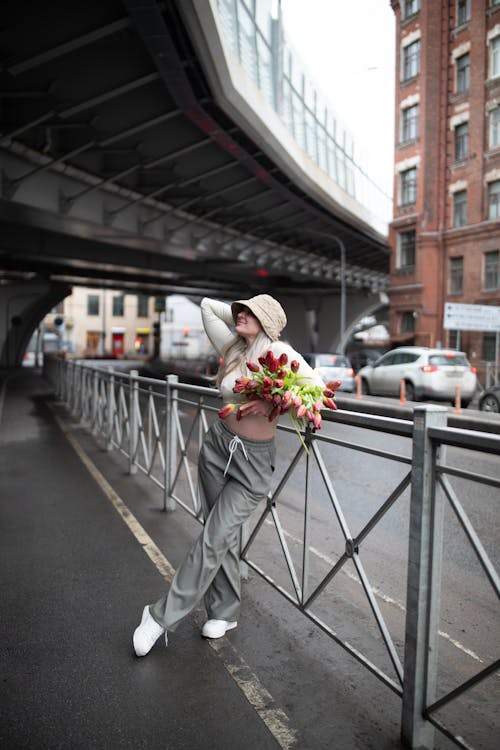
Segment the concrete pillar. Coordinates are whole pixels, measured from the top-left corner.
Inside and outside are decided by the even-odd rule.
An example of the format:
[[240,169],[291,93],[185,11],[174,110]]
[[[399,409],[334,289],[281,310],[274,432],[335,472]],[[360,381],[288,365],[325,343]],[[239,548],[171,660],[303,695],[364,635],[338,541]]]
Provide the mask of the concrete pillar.
[[71,292],[71,287],[67,285],[34,280],[33,281],[15,282],[0,286],[0,367],[6,368],[20,366],[22,362],[22,358],[31,336],[39,323],[48,312]]
[[355,290],[348,288],[347,293],[346,318],[346,334],[344,342],[340,341],[339,331],[340,327],[340,293],[322,296],[304,295],[304,297],[276,295],[287,313],[288,322],[281,338],[288,341],[299,351],[304,352],[314,351],[325,352],[342,351],[356,323],[362,318],[375,312],[382,307],[387,306],[387,295],[379,293],[372,293],[366,290]]

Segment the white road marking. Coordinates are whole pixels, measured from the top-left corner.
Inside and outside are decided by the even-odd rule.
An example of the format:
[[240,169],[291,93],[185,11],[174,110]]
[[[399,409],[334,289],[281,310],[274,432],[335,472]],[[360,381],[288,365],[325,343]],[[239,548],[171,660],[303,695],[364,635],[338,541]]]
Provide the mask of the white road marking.
[[[290,720],[286,713],[276,705],[273,697],[227,639],[209,640],[209,645],[221,660],[225,668],[252,707],[274,737],[280,747],[284,750],[292,750],[297,744],[297,731],[292,728]],[[72,428],[64,423],[52,409],[57,424],[93,478],[124,521],[165,580],[170,583],[176,571],[136,518],[77,441]]]
[[[480,663],[484,663],[484,660],[479,657],[476,653],[462,644],[447,633],[440,630],[438,632],[439,636],[448,641],[459,650]],[[396,607],[406,614],[406,608],[402,603],[391,597],[385,594],[379,588],[372,587],[374,594],[383,601]],[[310,552],[320,559],[327,563],[331,567],[335,566],[335,561],[314,547],[310,547]],[[303,540],[295,536],[283,528],[284,535],[298,545],[303,546]],[[346,569],[342,568],[341,572],[355,582],[361,585],[359,578]],[[266,519],[266,524],[274,526],[273,520]]]

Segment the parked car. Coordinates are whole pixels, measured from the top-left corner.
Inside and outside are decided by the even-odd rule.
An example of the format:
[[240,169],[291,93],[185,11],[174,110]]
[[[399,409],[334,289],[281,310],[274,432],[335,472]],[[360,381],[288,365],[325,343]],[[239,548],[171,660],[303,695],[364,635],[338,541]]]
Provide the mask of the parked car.
[[456,387],[460,386],[461,403],[465,408],[474,396],[477,382],[475,368],[471,367],[465,354],[460,351],[407,346],[394,349],[384,355],[373,364],[362,368],[358,374],[361,378],[362,389],[365,394],[396,396],[400,394],[401,381],[404,380],[407,400],[414,401],[423,399],[455,401]]
[[479,401],[479,409],[482,411],[489,412],[500,413],[500,385],[494,385],[484,390],[481,395]]
[[318,373],[325,383],[332,381],[342,381],[338,390],[345,391],[353,391],[353,377],[354,373],[349,360],[345,355],[338,353],[309,353],[303,355],[306,362]]

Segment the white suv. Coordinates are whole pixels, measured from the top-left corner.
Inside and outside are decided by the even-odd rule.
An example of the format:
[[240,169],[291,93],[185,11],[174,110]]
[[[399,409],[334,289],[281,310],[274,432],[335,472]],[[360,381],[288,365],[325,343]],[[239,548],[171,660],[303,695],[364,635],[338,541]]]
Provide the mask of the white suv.
[[473,398],[476,388],[476,371],[468,362],[465,353],[453,350],[409,346],[397,348],[386,353],[373,364],[362,368],[358,374],[361,378],[362,389],[365,394],[382,395],[400,395],[401,380],[405,381],[406,399],[416,401],[423,398],[434,400],[447,400],[454,403],[456,395],[456,387],[460,386],[461,405],[466,407]]

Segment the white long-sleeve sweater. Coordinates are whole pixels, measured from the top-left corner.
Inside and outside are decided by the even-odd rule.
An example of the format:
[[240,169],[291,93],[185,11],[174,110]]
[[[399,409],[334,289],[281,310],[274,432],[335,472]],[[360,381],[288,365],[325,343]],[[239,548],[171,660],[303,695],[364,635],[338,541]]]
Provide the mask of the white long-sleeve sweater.
[[[203,323],[206,333],[217,352],[222,355],[226,347],[234,340],[236,335],[231,327],[234,327],[234,321],[230,305],[214,299],[204,298],[201,303],[201,310]],[[287,354],[289,363],[293,360],[299,361],[299,368],[298,373],[306,380],[314,384],[324,387],[323,381],[320,377],[305,361],[301,355],[288,344],[278,340],[270,343],[269,348],[277,358],[283,353]],[[233,392],[235,380],[241,373],[233,370],[225,376],[220,386],[220,392],[224,403],[233,403],[244,400]]]

